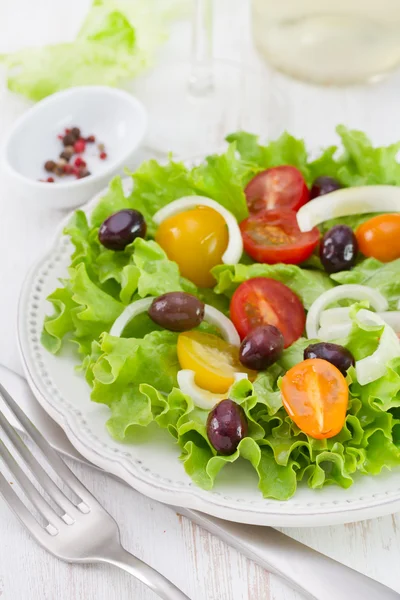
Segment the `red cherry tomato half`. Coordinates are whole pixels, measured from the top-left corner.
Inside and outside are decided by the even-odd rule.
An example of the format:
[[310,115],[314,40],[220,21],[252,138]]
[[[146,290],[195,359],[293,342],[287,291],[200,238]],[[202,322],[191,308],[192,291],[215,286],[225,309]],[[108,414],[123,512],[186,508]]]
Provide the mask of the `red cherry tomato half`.
[[320,235],[318,229],[314,228],[308,232],[300,232],[295,213],[291,211],[276,210],[272,211],[265,211],[252,215],[240,223],[240,227],[245,251],[257,262],[273,264],[278,263],[297,264],[309,258],[315,248],[318,244]]
[[245,193],[250,213],[255,213],[261,210],[288,209],[296,211],[309,200],[309,192],[304,179],[300,171],[296,168],[292,166],[279,166],[264,171],[255,176],[248,184],[245,189]]
[[306,317],[304,308],[299,298],[285,284],[270,278],[261,277],[248,280],[239,285],[232,297],[230,305],[230,317],[242,340],[251,330],[260,325],[273,325],[280,330],[284,338],[285,348],[289,346],[301,336],[304,330]]

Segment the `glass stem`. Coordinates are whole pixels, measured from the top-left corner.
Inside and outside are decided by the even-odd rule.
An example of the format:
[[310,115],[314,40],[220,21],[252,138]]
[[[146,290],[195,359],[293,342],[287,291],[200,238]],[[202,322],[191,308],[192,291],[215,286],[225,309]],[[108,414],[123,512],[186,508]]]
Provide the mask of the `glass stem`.
[[191,71],[189,81],[189,90],[193,95],[198,96],[206,95],[212,91],[214,85],[212,63],[212,0],[193,0],[192,39],[192,48]]

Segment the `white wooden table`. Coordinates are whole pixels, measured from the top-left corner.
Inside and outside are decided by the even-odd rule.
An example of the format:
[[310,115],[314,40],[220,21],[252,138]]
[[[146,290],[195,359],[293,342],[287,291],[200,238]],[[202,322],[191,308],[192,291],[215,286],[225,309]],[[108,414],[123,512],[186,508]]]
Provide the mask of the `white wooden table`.
[[[73,469],[121,524],[123,541],[128,548],[169,576],[194,600],[299,600],[299,595],[212,536],[176,515],[173,511],[146,498],[106,476],[81,465],[73,464]],[[5,505],[0,501],[0,600],[102,600],[149,600],[155,597],[129,576],[108,567],[66,565],[49,556],[29,538]],[[400,140],[400,120],[398,114],[400,73],[376,87],[341,90],[312,88],[273,74],[270,85],[279,89],[287,99],[286,119],[288,129],[296,134],[305,136],[311,146],[332,143],[334,139],[334,127],[338,122],[365,129],[377,143]],[[59,212],[40,214],[16,203],[0,180],[0,270],[1,276],[0,313],[0,362],[20,371],[15,332],[17,302],[20,286],[29,265],[45,248],[54,228],[63,215]],[[288,534],[400,591],[399,567],[400,561],[400,519],[398,515],[372,521],[338,527],[286,530]],[[87,0],[12,0],[0,0],[0,52],[30,44],[60,41],[73,35],[88,4]],[[217,15],[216,53],[220,56],[240,59],[250,64],[257,60],[249,42],[248,23],[249,0],[215,0]],[[15,117],[24,110],[25,102],[0,90],[0,137],[4,135]],[[175,27],[173,38],[165,55],[174,56],[187,49],[189,36],[187,27]]]

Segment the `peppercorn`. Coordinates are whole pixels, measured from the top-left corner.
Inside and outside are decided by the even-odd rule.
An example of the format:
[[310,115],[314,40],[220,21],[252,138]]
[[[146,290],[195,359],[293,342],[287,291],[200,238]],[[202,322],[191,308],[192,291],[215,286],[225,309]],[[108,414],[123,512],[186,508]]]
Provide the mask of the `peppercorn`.
[[98,149],[101,153],[102,152],[105,150],[105,145],[103,143],[99,143],[98,145]]
[[86,145],[84,140],[80,138],[80,139],[75,142],[74,145],[74,152],[78,154],[83,153],[85,150]]
[[58,176],[60,176],[64,175],[64,164],[57,163],[55,168],[53,172]]
[[68,164],[64,165],[64,173],[67,175],[73,174],[74,170],[74,167],[70,164],[66,163]]
[[91,135],[86,138],[86,142],[90,143],[94,143],[96,140],[96,139],[94,135]]
[[70,160],[74,153],[74,149],[73,146],[68,146],[64,148],[63,152],[61,152],[60,157],[60,158],[64,159],[68,162]]
[[71,135],[73,134],[71,133],[64,135],[62,142],[63,140],[63,144],[65,147],[69,146],[73,146],[76,140],[75,136]]
[[78,173],[78,179],[86,177],[90,175],[91,174],[87,168],[85,167],[80,167]]
[[73,127],[71,130],[71,135],[73,135],[75,139],[76,140],[80,138],[81,136],[81,132],[79,128],[77,127]]
[[53,160],[49,160],[45,162],[44,166],[45,170],[49,172],[53,172],[56,166],[56,164]]
[[74,165],[77,167],[85,167],[87,166],[85,161],[80,157],[82,156],[79,156],[75,158]]

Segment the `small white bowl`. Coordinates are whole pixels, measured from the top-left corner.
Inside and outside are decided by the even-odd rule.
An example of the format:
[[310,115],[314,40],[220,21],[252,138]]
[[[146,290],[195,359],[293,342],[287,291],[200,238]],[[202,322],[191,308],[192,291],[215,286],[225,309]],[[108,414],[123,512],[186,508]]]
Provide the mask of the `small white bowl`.
[[[85,202],[108,183],[112,175],[122,171],[124,166],[128,166],[144,137],[147,127],[147,114],[143,105],[133,96],[127,92],[104,86],[84,86],[61,91],[41,101],[19,118],[5,141],[2,160],[3,171],[13,193],[36,207],[57,208],[75,208]],[[96,143],[87,144],[85,152],[82,156],[87,163],[91,175],[81,179],[66,175],[63,179],[55,177],[55,183],[41,182],[52,174],[45,171],[44,164],[47,160],[57,160],[63,148],[61,141],[57,136],[72,126],[80,127],[84,137],[95,135]],[[101,161],[99,157],[98,143],[104,143],[108,158]]]

